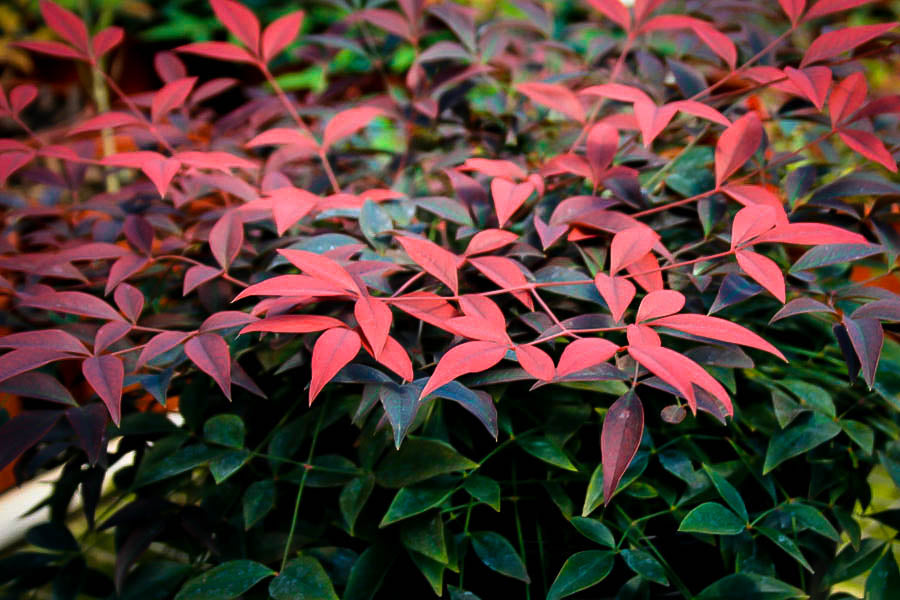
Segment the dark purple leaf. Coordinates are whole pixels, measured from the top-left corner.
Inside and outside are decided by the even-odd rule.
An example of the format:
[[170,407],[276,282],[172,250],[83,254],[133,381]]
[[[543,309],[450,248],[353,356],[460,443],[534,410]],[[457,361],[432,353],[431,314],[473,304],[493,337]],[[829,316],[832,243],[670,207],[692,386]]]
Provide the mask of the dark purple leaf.
[[0,440],[4,440],[0,446],[0,470],[5,467],[27,450],[37,443],[52,429],[63,413],[59,411],[34,411],[24,413],[8,421],[0,427]]
[[633,391],[629,391],[613,403],[604,419],[601,435],[601,447],[603,471],[603,481],[604,503],[609,503],[621,479],[635,455],[640,445],[644,423],[644,415],[641,401]]
[[872,318],[851,318],[844,315],[843,322],[847,334],[859,360],[863,376],[869,388],[872,389],[884,340],[883,329],[878,319]]
[[105,438],[105,431],[108,418],[103,405],[98,403],[92,403],[83,406],[70,408],[65,411],[66,417],[78,437],[80,446],[86,453],[91,465],[95,465],[99,459]]

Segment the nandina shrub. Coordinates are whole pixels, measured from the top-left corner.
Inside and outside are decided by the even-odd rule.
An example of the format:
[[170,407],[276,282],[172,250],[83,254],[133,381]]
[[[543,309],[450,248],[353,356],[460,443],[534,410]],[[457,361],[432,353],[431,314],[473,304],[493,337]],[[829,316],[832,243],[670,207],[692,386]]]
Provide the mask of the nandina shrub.
[[[127,94],[105,68],[124,37],[116,26],[92,34],[78,16],[46,0],[40,10],[59,40],[18,41],[19,48],[77,63],[81,77],[114,97],[109,112],[87,104],[77,116],[40,127],[34,83],[5,86],[0,113],[18,132],[0,143],[0,179],[6,182],[0,287],[6,306],[0,390],[23,397],[27,410],[0,426],[0,465],[15,462],[20,479],[62,466],[49,497],[50,520],[28,532],[28,548],[2,559],[0,573],[11,598],[49,585],[55,597],[164,598],[372,598],[449,593],[453,599],[503,595],[609,597],[822,598],[865,572],[868,597],[888,597],[900,580],[890,543],[861,530],[862,518],[899,526],[867,481],[878,463],[900,484],[899,347],[883,324],[900,320],[900,296],[874,284],[890,277],[897,257],[895,158],[900,96],[869,95],[866,68],[895,66],[891,15],[863,0],[763,3],[592,0],[582,5],[514,1],[489,13],[457,3],[407,1],[354,11],[342,4],[304,32],[304,12],[289,12],[262,28],[251,10],[231,0],[213,0],[230,41],[194,42],[154,56],[159,90]],[[323,90],[297,98],[283,89],[293,70],[314,67],[329,75]],[[211,61],[234,63],[235,78],[202,78]],[[86,525],[73,534],[67,508],[78,493]],[[851,282],[851,261],[863,261],[873,278]],[[849,9],[865,12],[867,25],[843,23]]]

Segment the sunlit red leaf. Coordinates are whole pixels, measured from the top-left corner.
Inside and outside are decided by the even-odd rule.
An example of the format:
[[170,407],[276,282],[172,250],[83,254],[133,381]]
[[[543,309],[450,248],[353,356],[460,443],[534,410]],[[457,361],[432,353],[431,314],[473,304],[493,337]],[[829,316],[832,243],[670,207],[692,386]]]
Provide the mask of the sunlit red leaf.
[[245,288],[234,300],[238,300],[248,296],[256,295],[273,296],[321,296],[325,297],[349,295],[346,290],[333,283],[305,275],[283,275],[271,278]]
[[69,135],[75,135],[84,132],[129,125],[141,125],[143,122],[131,113],[119,112],[114,111],[101,114],[86,120],[78,124],[68,131]]
[[759,147],[763,137],[763,130],[762,125],[756,113],[751,111],[737,120],[721,134],[715,148],[715,169],[716,185],[720,186],[727,178],[741,167],[756,151]]
[[54,32],[86,56],[90,50],[90,43],[87,29],[83,21],[72,12],[48,0],[41,0],[40,9],[45,22]]
[[579,338],[566,345],[560,357],[556,370],[556,377],[562,377],[586,369],[607,361],[618,351],[618,346],[608,340],[597,338]]
[[210,4],[219,20],[236,37],[254,54],[259,53],[260,39],[260,24],[254,13],[245,6],[233,0],[210,0]]
[[743,208],[736,214],[732,223],[731,242],[731,247],[735,248],[759,236],[775,227],[775,210],[767,205],[751,205]]
[[355,358],[361,347],[361,339],[355,331],[341,327],[328,330],[321,334],[314,344],[311,361],[311,376],[309,392],[309,404],[313,402],[326,384],[346,365]]
[[[377,361],[399,376],[405,381],[411,381],[413,377],[413,368],[409,355],[404,347],[396,340],[392,337],[388,336],[383,349]],[[372,350],[368,346],[365,340],[362,341],[368,353],[373,354]]]
[[830,59],[879,37],[897,26],[896,22],[868,25],[863,25],[822,33],[812,41],[800,65],[802,68],[810,64]]
[[112,420],[118,426],[121,419],[121,400],[124,377],[124,367],[120,358],[110,355],[88,357],[82,363],[82,371],[85,378],[106,406]]
[[802,245],[841,244],[867,244],[868,240],[860,234],[849,231],[841,227],[819,223],[792,223],[785,225],[780,225],[756,237],[755,243],[782,243]]
[[38,93],[37,87],[31,84],[23,84],[15,87],[9,94],[9,102],[13,114],[17,114],[29,105],[37,97]]
[[266,145],[289,145],[298,146],[309,149],[312,152],[318,152],[320,145],[306,133],[298,129],[284,128],[273,128],[258,134],[245,145],[250,148]]
[[8,177],[29,163],[35,157],[35,153],[31,150],[22,152],[7,152],[0,155],[0,187],[5,187]]
[[821,66],[810,67],[800,70],[788,66],[784,70],[790,81],[794,83],[801,92],[820,110],[823,108],[832,80],[832,72],[830,68]]
[[546,250],[551,246],[565,234],[569,231],[569,225],[547,225],[535,212],[533,216],[533,221],[543,249]]
[[730,38],[716,29],[711,23],[692,17],[681,15],[662,15],[653,18],[641,25],[639,29],[641,32],[660,30],[690,29],[716,54],[724,60],[733,70],[737,59],[737,50]]
[[168,83],[156,93],[154,95],[151,106],[151,115],[152,121],[157,122],[164,116],[170,112],[182,106],[193,89],[197,79],[196,77],[186,77]]
[[471,239],[464,253],[466,257],[493,251],[508,245],[518,240],[519,236],[515,233],[499,229],[488,229],[479,232]]
[[555,374],[555,370],[553,361],[547,353],[540,349],[534,346],[522,345],[517,345],[515,349],[516,357],[522,368],[527,372],[538,380],[547,381],[552,380]]
[[778,0],[781,7],[790,20],[793,25],[796,25],[802,15],[806,5],[806,0]]
[[95,58],[99,58],[121,43],[124,37],[124,31],[121,27],[112,26],[104,29],[97,33],[91,40],[93,53]]
[[604,503],[608,504],[614,495],[620,481],[640,446],[644,424],[643,408],[640,400],[634,391],[630,391],[613,402],[605,416],[601,432],[601,457],[603,468],[603,489]]
[[478,158],[470,158],[457,168],[460,170],[473,170],[493,178],[500,177],[514,181],[526,179],[528,175],[521,167],[511,161],[505,160],[488,159]]
[[836,127],[850,118],[863,104],[868,92],[867,82],[864,74],[860,72],[854,72],[838,83],[831,92],[829,103],[829,109],[832,126]]
[[471,339],[507,344],[511,343],[506,330],[506,320],[503,313],[493,300],[485,296],[475,295],[465,295],[460,298],[459,302],[465,316],[450,318],[446,324],[455,332]]
[[87,56],[72,48],[64,44],[53,41],[22,41],[13,43],[14,45],[31,51],[66,58],[81,60],[87,60]]
[[619,140],[619,134],[617,129],[605,123],[596,123],[589,131],[586,141],[586,155],[593,175],[592,179],[597,182],[610,165],[617,151]]
[[190,334],[186,332],[172,331],[166,331],[157,334],[145,345],[139,356],[137,363],[137,369],[162,354],[178,346],[188,338]]
[[614,275],[620,270],[629,266],[647,254],[656,243],[659,237],[653,230],[645,226],[640,226],[622,230],[615,234],[610,246],[610,274]]
[[242,311],[223,311],[215,312],[204,320],[199,328],[199,332],[203,333],[242,326],[257,321],[257,317]]
[[532,101],[557,111],[580,123],[584,123],[586,117],[584,108],[575,94],[568,88],[559,84],[536,82],[519,83],[516,88],[519,92],[529,97]]
[[767,257],[757,253],[745,250],[737,250],[736,255],[737,261],[742,270],[751,278],[773,294],[782,303],[786,302],[784,275],[776,263]]
[[589,4],[596,10],[622,27],[626,31],[630,31],[631,27],[631,16],[627,7],[622,4],[619,0],[588,0]]
[[210,41],[212,42],[197,42],[189,44],[176,48],[177,51],[191,53],[210,58],[235,62],[243,62],[255,64],[257,60],[246,50],[233,44],[226,42]]
[[346,269],[334,260],[326,256],[307,251],[290,249],[280,249],[278,252],[293,265],[308,275],[333,284],[355,294],[362,293],[354,279]]
[[319,200],[318,196],[304,190],[292,187],[274,189],[268,193],[272,203],[272,212],[276,227],[279,235],[283,235],[287,230],[314,209]]
[[778,357],[787,362],[783,354],[768,342],[748,329],[725,319],[697,314],[690,314],[682,313],[661,318],[652,322],[652,326],[662,326],[698,336],[720,341],[742,345],[766,351]]
[[354,315],[370,346],[377,361],[381,356],[391,327],[393,315],[389,307],[383,302],[366,294],[361,294],[354,305]]
[[855,129],[843,128],[838,130],[839,137],[852,149],[867,158],[880,164],[895,174],[898,170],[896,162],[880,138],[872,133],[866,131]]
[[662,290],[664,286],[662,274],[660,270],[659,262],[652,252],[649,252],[640,259],[629,265],[626,269],[633,280],[647,292],[651,292],[657,290]]
[[492,196],[500,227],[503,227],[507,221],[524,203],[533,192],[535,188],[531,182],[525,182],[517,184],[503,178],[497,177],[492,180],[491,185]]
[[435,294],[426,292],[413,292],[392,299],[392,305],[422,321],[446,330],[448,320],[458,315],[457,311],[447,300]]
[[264,62],[268,62],[289,45],[298,35],[304,19],[304,11],[299,10],[283,16],[273,22],[265,28],[262,37],[262,57]]
[[188,340],[184,347],[185,354],[199,369],[211,377],[219,386],[227,398],[231,401],[231,359],[228,345],[221,336],[211,333],[203,333]]
[[643,298],[639,306],[635,320],[638,323],[648,320],[671,315],[678,312],[684,307],[686,299],[682,293],[674,290],[657,290],[649,293]]
[[328,123],[325,128],[321,148],[323,152],[327,151],[335,142],[348,136],[367,126],[374,118],[384,115],[384,111],[378,108],[365,106],[348,109],[337,113]]
[[346,327],[343,322],[335,318],[321,315],[301,314],[295,315],[278,315],[259,320],[249,324],[241,330],[241,334],[256,332],[291,333],[307,333],[321,331],[337,327]]
[[594,282],[597,289],[606,303],[614,320],[619,322],[636,294],[636,287],[626,277],[611,277],[602,272],[598,272],[595,277]]
[[397,236],[397,240],[412,260],[428,273],[447,285],[454,294],[458,294],[457,256],[447,250],[430,241],[418,238],[402,236]]
[[491,368],[506,356],[507,346],[496,342],[472,341],[455,346],[443,355],[420,395],[420,399],[426,398],[431,392],[464,374],[481,372]]
[[469,262],[486,277],[503,289],[520,288],[518,291],[509,291],[512,295],[530,310],[534,310],[533,302],[528,290],[520,289],[529,284],[515,260],[506,257],[490,256],[469,258]]
[[860,6],[871,3],[874,0],[818,0],[807,12],[802,21],[806,22],[812,19],[828,15],[833,13],[851,9]]

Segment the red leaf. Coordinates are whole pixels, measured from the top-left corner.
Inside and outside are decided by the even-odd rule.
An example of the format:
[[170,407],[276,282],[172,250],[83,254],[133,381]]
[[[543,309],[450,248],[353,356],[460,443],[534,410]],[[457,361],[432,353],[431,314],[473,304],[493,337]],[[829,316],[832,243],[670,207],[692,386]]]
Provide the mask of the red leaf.
[[14,349],[35,348],[44,349],[51,348],[55,351],[80,354],[87,356],[91,354],[78,339],[68,332],[58,329],[49,329],[47,330],[37,330],[20,332],[0,337],[0,348],[10,348]]
[[643,257],[626,268],[631,278],[647,292],[651,292],[657,290],[662,290],[664,286],[662,274],[658,261],[651,251]]
[[412,41],[414,37],[411,32],[409,24],[401,15],[394,11],[383,9],[368,9],[355,12],[346,19],[346,23],[353,23],[363,19],[393,34],[408,40]]
[[784,243],[802,245],[841,244],[868,244],[867,240],[861,235],[836,226],[817,223],[790,223],[790,224],[778,226],[756,238],[755,243]]
[[604,504],[609,504],[620,481],[640,446],[644,424],[644,413],[640,399],[632,390],[614,401],[604,418],[601,434],[601,453],[603,472],[603,484]]
[[295,224],[314,209],[319,200],[318,196],[304,190],[292,187],[274,189],[268,193],[272,201],[272,214],[279,235],[283,235],[285,231]]
[[203,333],[188,340],[184,347],[185,353],[198,368],[215,380],[227,398],[231,401],[231,360],[228,345],[221,336],[210,333]]
[[304,11],[300,10],[283,16],[271,23],[264,31],[262,37],[262,55],[263,61],[268,62],[289,45],[298,35],[304,19]]
[[252,323],[258,320],[256,316],[240,311],[221,311],[213,314],[204,320],[199,329],[200,334],[218,330],[227,329]]
[[599,12],[622,27],[627,33],[631,28],[631,17],[627,7],[617,0],[588,0],[590,5]]
[[881,36],[897,26],[897,22],[856,26],[823,33],[815,38],[808,48],[800,65],[801,68],[813,63],[833,58],[856,47]]
[[465,295],[458,300],[465,316],[450,319],[447,324],[460,335],[472,339],[507,344],[511,343],[506,330],[506,323],[504,314],[500,309],[489,297],[476,295]]
[[141,165],[141,169],[153,183],[162,198],[166,196],[169,187],[174,177],[181,168],[181,163],[176,159],[172,158],[168,158],[163,160],[148,160]]
[[870,132],[850,128],[837,130],[840,138],[853,150],[859,153],[865,157],[880,164],[895,174],[898,170],[896,162],[890,152],[886,149],[882,140]]
[[820,110],[823,108],[832,80],[832,72],[830,68],[821,66],[815,67],[809,67],[800,71],[789,66],[783,69],[789,80],[793,82],[802,93],[808,99]]
[[210,231],[209,236],[209,243],[212,254],[223,269],[227,271],[231,263],[237,256],[243,243],[244,235],[242,221],[235,211],[229,209],[220,217]]
[[634,103],[642,101],[653,103],[652,99],[643,91],[636,87],[620,84],[610,83],[591,86],[577,92],[581,94],[604,97],[621,102],[630,102]]
[[89,54],[90,44],[87,28],[80,18],[72,12],[48,0],[41,0],[40,9],[45,22],[58,35],[80,51],[85,55]]
[[679,111],[723,125],[728,128],[732,123],[721,112],[705,104],[696,101],[689,100],[675,101],[665,105],[670,106],[675,108]]
[[[469,258],[469,262],[485,276],[502,289],[521,288],[529,284],[518,264],[512,259],[506,257],[490,256]],[[515,298],[521,302],[530,310],[534,310],[533,300],[527,290],[510,291]]]
[[197,77],[186,77],[168,83],[158,91],[154,95],[151,106],[151,117],[153,122],[157,122],[171,111],[183,105],[197,81]]
[[32,150],[25,152],[9,152],[0,154],[0,187],[5,187],[8,177],[21,168],[28,164],[36,156]]
[[568,231],[569,228],[567,224],[551,226],[543,222],[535,212],[533,218],[535,229],[540,239],[543,250],[547,250],[551,246]]
[[13,114],[17,114],[29,105],[38,95],[38,90],[33,84],[23,84],[15,87],[10,93],[9,98],[10,106]]
[[628,325],[626,328],[626,337],[629,345],[645,347],[657,347],[663,345],[659,336],[650,326],[637,324],[638,325]]
[[385,366],[400,377],[405,381],[412,381],[413,377],[413,369],[411,361],[405,348],[391,336],[388,336],[380,357],[377,359],[379,363]]
[[873,386],[884,339],[883,329],[879,320],[874,318],[851,318],[845,315],[842,319],[848,336],[861,365],[864,378],[870,390]]
[[124,37],[124,32],[122,28],[113,26],[104,29],[97,33],[92,39],[92,46],[94,57],[99,58],[121,43]]
[[546,106],[563,114],[580,123],[584,123],[586,117],[584,108],[574,92],[562,85],[542,82],[519,83],[516,88],[519,92],[527,96],[534,102]]
[[500,227],[502,227],[506,222],[525,202],[535,189],[531,182],[527,182],[516,184],[504,178],[496,177],[491,181],[491,191],[494,204]]
[[84,132],[129,125],[140,125],[144,123],[141,120],[129,113],[119,112],[114,111],[101,114],[80,123],[68,131],[68,135],[75,135]]
[[789,17],[792,25],[796,25],[801,16],[802,15],[806,5],[806,0],[779,0],[779,3],[787,16]]
[[279,315],[259,320],[248,325],[241,330],[241,334],[256,332],[291,333],[307,333],[320,331],[333,328],[347,326],[341,321],[332,317],[316,315],[299,314],[301,315]]
[[307,251],[288,249],[281,249],[277,251],[296,267],[308,275],[331,283],[344,289],[353,294],[360,294],[362,291],[350,273],[342,266],[332,259],[326,256]]
[[517,234],[507,231],[499,229],[488,229],[476,233],[470,241],[464,253],[464,256],[471,256],[493,251],[517,241],[519,237]]
[[21,305],[24,306],[106,320],[123,320],[121,315],[108,304],[102,300],[92,295],[82,292],[72,291],[54,292],[56,291],[33,296],[21,296]]
[[318,152],[320,145],[306,133],[298,129],[284,128],[274,128],[261,133],[246,143],[246,147],[251,148],[266,145],[289,145],[302,147],[314,152]]
[[250,286],[242,291],[235,299],[236,301],[248,296],[256,295],[281,296],[304,296],[308,297],[319,296],[346,296],[348,292],[335,284],[305,275],[283,275],[270,278]]
[[85,378],[106,406],[112,420],[118,426],[121,419],[121,400],[124,377],[124,367],[122,361],[117,357],[110,355],[89,357],[82,362],[82,371]]
[[88,60],[87,56],[62,43],[51,41],[21,41],[11,44],[31,51],[55,56],[65,58],[80,60]]
[[157,53],[154,58],[154,66],[157,73],[164,83],[168,83],[180,78],[187,77],[187,71],[185,66],[181,60],[173,53],[169,51],[163,51]]
[[374,118],[384,115],[384,111],[378,108],[363,106],[342,111],[336,114],[328,123],[325,128],[321,148],[321,152],[326,152],[333,143],[350,135],[367,126]]
[[357,300],[354,306],[354,315],[357,321],[373,351],[374,359],[379,360],[387,340],[392,322],[392,313],[389,307],[383,302],[364,293]]
[[638,29],[642,32],[661,30],[690,29],[716,54],[726,62],[733,70],[737,59],[737,51],[735,45],[728,36],[720,32],[710,23],[697,18],[680,15],[661,15],[648,21]]
[[615,234],[612,240],[610,248],[610,274],[614,275],[620,270],[629,266],[646,255],[660,238],[653,230],[646,226],[639,226],[622,230]]
[[867,82],[864,74],[856,71],[837,84],[831,94],[829,104],[832,126],[836,128],[838,124],[847,120],[862,106],[867,94]]
[[772,207],[775,211],[775,223],[778,225],[788,224],[788,219],[781,198],[770,190],[758,185],[727,185],[722,188],[722,191],[735,200],[745,206],[762,205]]
[[313,348],[311,363],[311,376],[309,392],[309,401],[310,405],[326,384],[346,365],[355,358],[361,347],[361,341],[359,336],[355,331],[342,327],[327,330],[319,336]]
[[782,271],[775,262],[765,256],[745,250],[738,250],[736,254],[737,261],[740,267],[745,273],[775,296],[782,304],[786,301],[784,277]]
[[763,137],[763,129],[758,117],[755,112],[749,112],[737,120],[727,129],[720,136],[715,149],[715,170],[717,187],[721,185],[727,178],[741,167],[756,151],[759,147]]
[[117,306],[124,315],[132,322],[136,322],[142,311],[144,304],[144,295],[135,287],[127,283],[123,283],[116,287],[114,294],[114,299]]
[[545,381],[549,381],[554,378],[555,372],[553,360],[542,350],[534,346],[522,345],[517,345],[515,349],[517,359],[523,369],[538,380]]
[[[139,251],[148,255],[151,253],[154,236],[154,229],[152,224],[148,220],[141,216],[132,214],[127,216],[124,222],[123,229],[126,238],[131,245]],[[110,250],[119,250],[118,257],[124,256],[129,253],[125,251],[120,246],[113,246]]]
[[458,294],[457,256],[432,242],[424,239],[401,236],[397,236],[397,240],[412,260],[430,274],[448,286],[454,295]]
[[736,214],[732,224],[731,247],[732,249],[748,242],[775,227],[775,212],[771,207],[763,205],[751,205],[743,208]]
[[507,346],[496,342],[476,341],[463,343],[452,348],[442,356],[435,369],[419,397],[420,400],[425,398],[432,392],[460,376],[465,374],[481,372],[491,368],[506,356]]
[[473,170],[493,178],[494,177],[500,177],[514,181],[526,179],[528,175],[523,169],[513,162],[506,160],[501,160],[477,158],[470,158],[457,168],[460,170]]
[[240,168],[250,170],[255,170],[259,167],[254,163],[226,152],[218,151],[203,152],[197,151],[187,151],[183,152],[178,152],[173,156],[186,165],[202,169],[209,169],[218,170],[227,173],[230,168]]
[[41,410],[39,411],[28,411],[4,422],[0,429],[0,439],[3,439],[3,445],[0,449],[0,469],[4,469],[25,452],[43,439],[47,434],[51,432],[62,415],[63,411],[51,410]]
[[608,307],[614,320],[619,323],[621,318],[635,296],[636,290],[635,286],[625,277],[611,277],[603,273],[597,273],[594,280],[595,285]]
[[685,302],[685,298],[683,294],[677,291],[671,290],[658,290],[649,293],[644,297],[639,306],[635,320],[635,323],[640,323],[644,321],[674,314],[679,312],[684,306]]
[[737,344],[759,349],[770,353],[787,362],[783,354],[768,342],[748,329],[727,320],[721,318],[695,314],[676,314],[652,321],[651,325],[665,327],[678,330],[689,334],[725,342]]
[[810,9],[806,14],[802,22],[806,22],[812,19],[828,15],[833,13],[851,9],[860,6],[870,3],[874,0],[818,0]]
[[243,62],[255,64],[256,60],[251,54],[244,49],[231,43],[214,41],[210,42],[197,42],[181,46],[175,49],[177,51],[195,54],[215,59],[237,62]]
[[0,382],[5,380],[40,367],[55,361],[69,358],[73,358],[71,354],[54,349],[29,347],[17,349],[0,356]]
[[617,151],[619,140],[619,134],[617,129],[604,123],[597,123],[589,131],[586,142],[586,153],[589,165],[593,174],[592,178],[595,184],[600,180],[601,176],[609,167]]
[[144,269],[150,262],[150,258],[137,254],[126,254],[114,262],[110,268],[105,286],[104,295],[108,295],[111,292],[122,282]]
[[166,331],[157,334],[146,343],[136,363],[136,368],[140,368],[149,361],[181,344],[185,340],[189,337],[190,333],[175,331]]
[[204,265],[196,265],[189,268],[185,273],[183,281],[183,295],[186,295],[199,286],[217,277],[223,273],[223,270]]
[[210,4],[218,18],[229,31],[236,37],[255,55],[259,53],[260,39],[260,24],[254,13],[243,5],[233,0],[210,0]]
[[456,316],[457,312],[447,300],[435,294],[426,292],[414,292],[393,299],[392,304],[403,311],[420,320],[442,329],[448,330],[447,321]]
[[619,351],[617,345],[604,339],[596,338],[581,338],[573,341],[564,348],[556,368],[556,377],[562,377],[592,367],[605,362]]
[[132,324],[118,321],[110,321],[99,328],[95,336],[93,347],[94,354],[98,355],[130,332],[132,328]]

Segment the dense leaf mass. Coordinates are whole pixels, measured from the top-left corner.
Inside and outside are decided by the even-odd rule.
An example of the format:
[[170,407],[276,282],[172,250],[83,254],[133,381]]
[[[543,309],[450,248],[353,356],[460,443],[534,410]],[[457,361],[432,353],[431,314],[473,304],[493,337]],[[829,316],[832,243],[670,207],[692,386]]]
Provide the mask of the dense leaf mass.
[[[861,0],[782,0],[766,3],[588,0],[584,2],[324,2],[328,9],[256,12],[234,0],[210,0],[211,21],[226,36],[191,40],[154,56],[156,89],[124,92],[115,64],[129,55],[122,28],[101,28],[49,0],[39,6],[49,33],[12,44],[39,60],[72,65],[90,86],[78,114],[42,128],[40,114],[54,98],[33,81],[5,79],[0,93],[2,214],[0,280],[4,333],[0,340],[0,391],[21,398],[26,411],[0,422],[0,468],[13,463],[20,479],[63,465],[49,500],[50,520],[28,532],[29,549],[0,560],[0,583],[12,597],[52,583],[54,598],[261,598],[490,597],[501,584],[510,596],[561,598],[589,589],[606,598],[824,598],[835,586],[871,570],[865,597],[889,597],[900,576],[889,544],[861,535],[859,510],[874,505],[867,477],[877,466],[900,486],[900,345],[894,337],[900,310],[896,281],[898,96],[868,89],[896,67],[896,25],[886,8]],[[76,538],[68,531],[67,508],[77,488],[88,527]],[[104,539],[115,546],[115,563],[105,569],[90,550]],[[885,510],[870,517],[896,529],[897,515]]]

